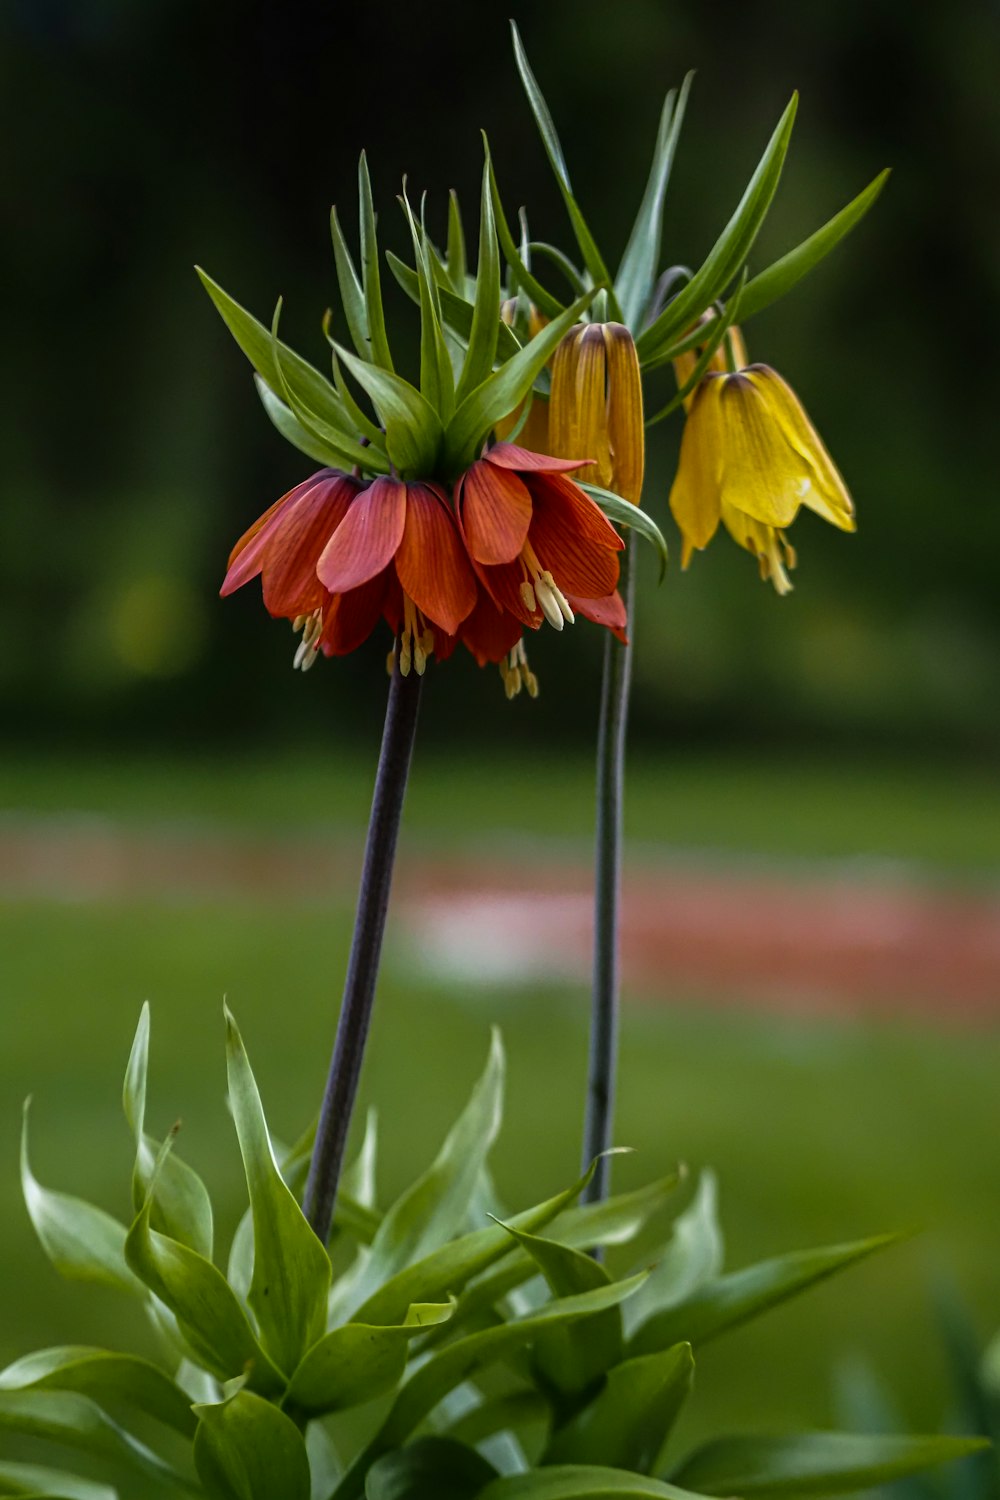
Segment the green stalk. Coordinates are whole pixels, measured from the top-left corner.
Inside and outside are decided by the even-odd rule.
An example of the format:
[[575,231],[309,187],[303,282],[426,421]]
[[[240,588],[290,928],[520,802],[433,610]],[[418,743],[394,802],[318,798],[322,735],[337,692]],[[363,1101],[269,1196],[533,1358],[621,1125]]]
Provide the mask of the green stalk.
[[[594,933],[591,1024],[583,1150],[584,1169],[597,1157],[598,1165],[582,1196],[587,1202],[602,1201],[609,1193],[610,1158],[604,1154],[612,1146],[619,1028],[620,966],[619,917],[623,835],[624,766],[631,677],[632,648],[621,643],[609,632],[606,636],[597,749],[597,769]],[[622,555],[620,586],[627,607],[627,633],[631,640],[634,622],[635,570],[628,545]]]
[[415,671],[403,677],[396,659],[393,666],[380,757],[376,776],[354,929],[336,1038],[304,1197],[303,1212],[324,1245],[329,1237],[374,1000],[397,842],[416,729],[422,680]]

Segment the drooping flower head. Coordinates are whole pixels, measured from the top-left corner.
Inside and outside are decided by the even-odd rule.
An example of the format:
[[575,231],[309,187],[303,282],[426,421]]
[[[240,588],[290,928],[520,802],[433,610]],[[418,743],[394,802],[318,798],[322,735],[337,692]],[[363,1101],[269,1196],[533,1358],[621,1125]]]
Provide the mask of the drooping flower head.
[[795,393],[777,372],[762,363],[731,370],[709,369],[693,393],[683,433],[678,467],[669,504],[683,537],[682,566],[687,567],[693,551],[705,549],[722,521],[734,540],[757,558],[761,575],[782,595],[792,590],[788,571],[796,566],[796,554],[784,533],[804,505],[843,531],[855,531],[854,506],[843,480]]
[[619,322],[581,324],[571,330],[560,343],[553,360],[547,450],[562,457],[588,456],[593,460],[579,471],[578,478],[614,492],[636,505],[640,504],[645,462],[642,384],[634,340],[627,327]]
[[537,630],[545,620],[559,632],[579,613],[612,629],[623,629],[626,622],[624,606],[616,591],[622,540],[596,503],[568,476],[585,465],[586,460],[567,460],[531,452],[514,444],[496,444],[468,468],[455,487],[455,503],[463,536],[477,574],[496,611],[522,626]]

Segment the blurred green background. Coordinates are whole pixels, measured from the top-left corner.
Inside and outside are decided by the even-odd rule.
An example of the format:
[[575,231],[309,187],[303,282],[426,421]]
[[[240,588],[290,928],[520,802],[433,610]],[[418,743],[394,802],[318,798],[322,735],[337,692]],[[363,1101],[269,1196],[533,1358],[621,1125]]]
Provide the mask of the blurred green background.
[[[263,419],[244,363],[193,277],[195,260],[263,318],[283,293],[286,337],[321,363],[319,317],[336,295],[326,222],[331,201],[352,217],[357,151],[369,150],[385,246],[406,248],[394,197],[404,171],[442,224],[448,187],[475,203],[486,127],[509,211],[527,201],[536,236],[563,241],[566,227],[510,61],[505,7],[204,4],[175,0],[8,0],[0,24],[0,113],[7,150],[0,245],[6,300],[0,539],[0,890],[0,1215],[0,1359],[45,1343],[145,1337],[129,1309],[58,1283],[41,1260],[17,1197],[15,1144],[21,1097],[35,1090],[35,1166],[41,1179],[123,1210],[129,1139],[114,1102],[140,1001],[153,999],[155,1120],[184,1116],[186,1147],[235,1219],[236,1155],[223,1103],[221,995],[237,1010],[278,1132],[294,1135],[315,1109],[333,1026],[384,689],[385,638],[304,678],[290,672],[291,638],[248,591],[223,605],[215,597],[231,540],[309,467]],[[696,261],[713,243],[793,87],[803,96],[787,172],[754,258],[758,268],[815,228],[887,164],[894,174],[878,208],[832,260],[747,330],[751,356],[774,364],[796,387],[855,493],[860,532],[845,538],[806,514],[796,525],[796,592],[779,601],[725,538],[658,590],[647,566],[637,637],[630,834],[654,862],[695,854],[720,869],[798,879],[815,868],[909,882],[960,901],[992,899],[1000,874],[1000,635],[995,558],[1000,546],[995,463],[1000,98],[995,87],[995,5],[817,4],[557,0],[513,8],[566,145],[578,194],[611,258],[621,250],[642,186],[663,91],[698,70],[667,209],[665,260]],[[718,1166],[732,1261],[899,1226],[920,1237],[735,1339],[741,1360],[707,1352],[691,1430],[830,1421],[833,1364],[860,1349],[892,1380],[913,1423],[937,1425],[948,1396],[927,1288],[936,1268],[954,1276],[984,1338],[1000,1320],[996,1012],[964,1022],[943,985],[937,1017],[842,1015],[776,1015],[766,975],[747,1006],[663,976],[626,1009],[619,1138],[640,1150],[619,1168],[623,1185],[656,1175],[679,1158]],[[555,979],[470,985],[421,963],[400,923],[393,927],[365,1091],[382,1105],[387,1193],[431,1152],[480,1066],[491,1019],[502,1022],[511,1053],[511,1118],[496,1170],[512,1204],[552,1191],[575,1171],[585,1039],[584,987]],[[459,658],[429,680],[404,850],[416,882],[423,859],[457,850],[489,872],[499,849],[531,868],[554,853],[586,867],[599,640],[584,629],[531,643],[543,697],[507,705],[495,675]],[[208,830],[233,845],[271,836],[342,851],[345,888],[291,896],[269,884],[184,892],[161,879],[166,848]],[[84,827],[107,841],[112,876],[67,887],[60,839]],[[665,506],[679,430],[659,428],[653,442],[648,504],[675,541]],[[113,873],[116,848],[145,839],[145,876],[133,885]]]

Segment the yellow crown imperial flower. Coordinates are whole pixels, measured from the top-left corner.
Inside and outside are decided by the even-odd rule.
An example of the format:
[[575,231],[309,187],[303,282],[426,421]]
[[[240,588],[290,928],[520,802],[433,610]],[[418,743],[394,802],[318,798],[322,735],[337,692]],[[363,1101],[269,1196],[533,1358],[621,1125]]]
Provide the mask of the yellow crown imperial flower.
[[597,484],[638,505],[641,497],[645,457],[642,388],[638,357],[632,335],[622,323],[586,323],[571,329],[559,345],[553,358],[549,416],[549,451],[560,457],[587,458],[593,461],[575,475],[576,479]]
[[841,476],[796,395],[779,374],[765,364],[753,364],[733,371],[709,370],[694,392],[684,429],[677,472],[670,496],[670,507],[683,536],[682,566],[686,568],[695,549],[704,550],[722,521],[736,542],[757,557],[762,578],[771,581],[779,595],[792,589],[787,570],[795,567],[796,557],[784,534],[803,504],[843,531],[855,531],[854,504]]

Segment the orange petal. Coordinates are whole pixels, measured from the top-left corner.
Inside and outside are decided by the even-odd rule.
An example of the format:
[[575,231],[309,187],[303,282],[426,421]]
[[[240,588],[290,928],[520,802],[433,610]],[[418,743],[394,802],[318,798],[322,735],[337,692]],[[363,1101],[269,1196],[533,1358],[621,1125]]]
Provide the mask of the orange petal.
[[264,604],[273,616],[292,618],[309,613],[323,604],[327,592],[315,574],[318,557],[345,516],[361,485],[360,481],[338,474],[332,479],[320,480],[302,494],[283,512],[280,523],[271,530],[263,559],[262,578]]
[[539,609],[529,610],[521,593],[521,586],[527,575],[520,561],[491,567],[476,566],[477,576],[497,608],[516,619],[522,625],[537,630],[542,623],[543,615]]
[[526,486],[516,473],[478,461],[471,466],[461,481],[459,502],[463,533],[470,553],[476,561],[489,565],[511,562],[519,555],[528,533],[532,510],[531,496]]
[[501,610],[485,592],[480,592],[476,605],[471,613],[460,627],[460,639],[474,656],[479,666],[484,666],[488,662],[499,662],[510,651],[522,634],[522,622],[510,614]]
[[571,460],[534,452],[515,444],[497,443],[483,455],[487,461],[501,468],[530,472],[547,472],[555,474],[574,471],[590,463],[591,459]]
[[424,484],[412,483],[406,486],[405,528],[396,555],[396,572],[403,589],[431,622],[453,635],[475,605],[477,592],[474,575],[450,510],[437,491]]
[[378,477],[355,500],[319,558],[317,568],[318,579],[333,593],[346,592],[361,585],[382,571],[396,554],[402,539],[406,518],[406,485],[397,479]]
[[275,502],[253,523],[234,545],[229,555],[226,575],[220,593],[224,598],[258,575],[262,569],[263,558],[276,526],[280,524],[284,511],[319,481],[340,471],[326,469],[321,471],[294,487]]
[[567,503],[536,505],[529,538],[539,561],[552,575],[562,592],[593,599],[602,598],[614,591],[619,577],[619,563],[616,551],[602,543],[597,543],[575,523],[573,508]]
[[390,572],[386,569],[374,578],[346,593],[335,596],[325,618],[319,645],[324,654],[338,656],[350,653],[367,640],[382,614]]
[[617,590],[602,598],[583,598],[573,595],[567,595],[567,601],[575,612],[595,623],[611,629],[613,634],[624,644],[629,644],[626,633],[627,615],[624,602]]
[[623,548],[624,542],[595,501],[571,480],[558,475],[531,476],[529,488],[536,503],[535,511],[555,509],[564,517],[564,523],[589,543],[617,551]]

